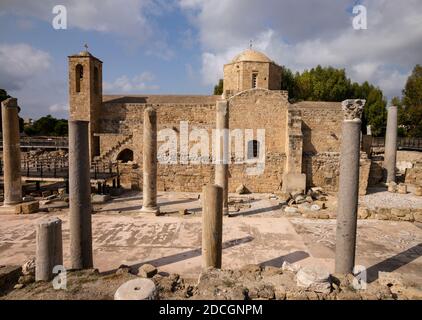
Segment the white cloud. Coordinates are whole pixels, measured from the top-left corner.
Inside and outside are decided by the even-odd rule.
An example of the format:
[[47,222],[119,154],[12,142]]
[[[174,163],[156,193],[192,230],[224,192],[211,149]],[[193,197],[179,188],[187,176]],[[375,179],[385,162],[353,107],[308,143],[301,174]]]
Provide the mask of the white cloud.
[[144,72],[141,74],[130,78],[126,75],[121,76],[116,79],[112,82],[104,82],[103,85],[104,92],[109,93],[124,93],[144,91],[159,90],[159,85],[151,84],[156,78],[149,72]]
[[54,104],[49,107],[49,111],[51,111],[53,113],[63,112],[67,112],[69,110],[69,106],[66,104]]
[[53,7],[59,4],[65,6],[67,11],[67,20],[68,28],[77,28],[86,31],[94,31],[118,35],[127,40],[130,45],[143,45],[147,44],[152,48],[151,53],[157,52],[158,56],[167,58],[174,56],[166,41],[166,35],[153,18],[173,8],[172,4],[163,2],[159,0],[92,0],[88,1],[84,0],[62,0],[58,2],[55,0],[31,1],[25,0],[2,0],[0,7],[0,14],[6,14],[10,13],[25,17],[34,17],[45,21],[51,23],[55,15],[52,12]]
[[67,117],[67,112],[63,106],[59,101],[66,101],[67,89],[67,84],[61,75],[65,74],[65,70],[58,70],[52,61],[51,55],[47,52],[23,43],[14,44],[8,43],[0,43],[0,88],[5,89],[9,95],[18,98],[18,103],[21,108],[21,116],[26,117],[37,118],[50,112],[53,112],[62,117]]
[[421,63],[420,56],[422,49],[422,4],[419,0],[397,1],[375,0],[363,1],[368,13],[368,30],[353,30],[351,8],[355,2],[346,0],[331,1],[317,0],[312,2],[301,0],[269,0],[263,5],[262,1],[248,0],[179,0],[180,7],[199,30],[202,51],[202,76],[204,84],[215,84],[222,75],[223,64],[228,62],[238,53],[248,47],[249,40],[253,40],[254,48],[262,51],[278,63],[297,71],[314,67],[318,64],[344,68],[353,81],[369,81],[381,87],[388,97],[400,94],[407,76],[416,63]]
[[22,44],[0,44],[0,87],[9,90],[16,90],[21,89],[24,84],[31,80],[32,77],[50,68],[51,64],[51,56],[46,52],[21,43]]

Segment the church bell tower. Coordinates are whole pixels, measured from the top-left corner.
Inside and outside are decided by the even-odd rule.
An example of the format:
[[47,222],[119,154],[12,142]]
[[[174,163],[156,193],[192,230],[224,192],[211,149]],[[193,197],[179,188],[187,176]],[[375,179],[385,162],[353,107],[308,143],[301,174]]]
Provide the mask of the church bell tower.
[[78,120],[89,121],[89,130],[90,140],[89,142],[91,159],[99,154],[99,139],[94,134],[99,130],[99,119],[100,109],[102,102],[102,61],[90,54],[87,50],[87,45],[86,50],[74,55],[68,56],[69,90],[69,98],[70,120]]

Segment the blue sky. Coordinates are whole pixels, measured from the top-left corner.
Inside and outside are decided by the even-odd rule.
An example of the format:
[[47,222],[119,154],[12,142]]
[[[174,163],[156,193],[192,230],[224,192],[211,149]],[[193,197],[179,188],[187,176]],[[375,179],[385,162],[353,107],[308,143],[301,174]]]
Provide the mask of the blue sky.
[[[255,48],[264,52],[278,63],[299,71],[319,64],[345,68],[349,76],[356,81],[368,80],[381,87],[389,98],[400,93],[407,77],[416,63],[421,63],[422,41],[422,3],[417,0],[398,1],[390,0],[358,1],[368,8],[368,30],[353,30],[351,8],[358,2],[346,0],[180,0],[90,0],[35,1],[25,0],[2,0],[0,7],[0,86],[17,98],[22,109],[21,116],[36,118],[48,114],[58,117],[67,117],[67,56],[82,50],[84,44],[88,43],[89,51],[104,62],[103,75],[104,93],[134,94],[139,93],[164,94],[210,94],[214,83],[222,76],[223,65],[246,47],[252,38]],[[51,23],[54,17],[51,9],[59,3],[67,8],[68,30],[55,30]]]

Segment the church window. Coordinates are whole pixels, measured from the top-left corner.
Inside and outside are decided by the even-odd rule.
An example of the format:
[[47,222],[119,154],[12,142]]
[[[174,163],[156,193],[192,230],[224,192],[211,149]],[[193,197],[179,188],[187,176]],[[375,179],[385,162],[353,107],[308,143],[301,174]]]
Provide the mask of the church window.
[[98,68],[96,67],[94,67],[94,93],[97,94],[99,93],[99,75]]
[[249,159],[253,159],[258,157],[259,151],[259,141],[255,140],[252,140],[248,142],[247,158]]
[[252,88],[257,88],[257,79],[258,75],[257,73],[253,73],[252,76]]
[[81,90],[81,82],[83,79],[83,68],[81,64],[77,64],[75,70],[75,78],[76,92],[80,92]]

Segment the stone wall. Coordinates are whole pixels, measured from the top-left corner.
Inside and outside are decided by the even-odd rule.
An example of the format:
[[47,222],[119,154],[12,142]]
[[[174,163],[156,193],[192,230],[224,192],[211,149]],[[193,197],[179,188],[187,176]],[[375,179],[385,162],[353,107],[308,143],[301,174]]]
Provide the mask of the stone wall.
[[[307,174],[307,186],[322,186],[324,190],[334,192],[338,191],[339,176],[340,154],[339,152],[325,152],[315,155],[304,155],[304,169]],[[367,158],[366,153],[361,152],[360,164],[359,195],[365,195],[368,186],[368,182],[371,165],[371,160]]]
[[[230,174],[229,185],[229,192],[233,192],[242,183],[252,192],[274,192],[280,189],[287,163],[287,149],[291,134],[297,121],[288,121],[289,111],[293,118],[301,117],[303,144],[302,173],[306,173],[308,186],[321,186],[328,190],[336,191],[338,184],[338,172],[342,116],[340,103],[322,102],[303,102],[292,105],[288,103],[286,91],[258,89],[249,89],[229,98],[230,120],[230,129],[252,129],[255,137],[258,129],[265,129],[265,168],[261,175],[248,175],[246,170],[255,165],[247,164],[230,164],[229,169]],[[157,110],[158,130],[169,129],[176,133],[177,139],[177,164],[158,164],[158,190],[200,192],[203,185],[214,181],[214,165],[210,164],[180,164],[180,121],[187,121],[189,132],[194,128],[207,130],[210,141],[209,155],[212,154],[211,145],[212,131],[215,127],[215,103],[220,96],[105,96],[101,111],[100,128],[100,142],[102,150],[112,148],[131,134],[131,139],[123,147],[131,147],[134,153],[134,162],[138,165],[133,175],[142,177],[142,140],[143,111],[145,107],[152,106]],[[371,161],[362,154],[361,161],[361,179],[360,193],[363,194],[366,190]],[[234,144],[232,142],[232,161],[235,161]],[[189,142],[189,149],[198,142],[194,140]],[[159,148],[167,141],[158,141]],[[127,178],[133,188],[133,178]],[[248,141],[245,141],[244,150],[246,150]],[[112,155],[117,158],[118,150]],[[138,188],[143,184],[140,178]]]
[[412,168],[410,168],[406,169],[405,174],[405,182],[409,184],[422,185],[422,161],[421,161],[414,163]]
[[231,94],[234,94],[246,90],[252,89],[252,74],[257,73],[257,88],[262,88],[272,90],[280,90],[281,86],[281,73],[282,75],[281,67],[274,63],[266,62],[260,62],[243,61],[227,64],[224,67],[224,92]]

